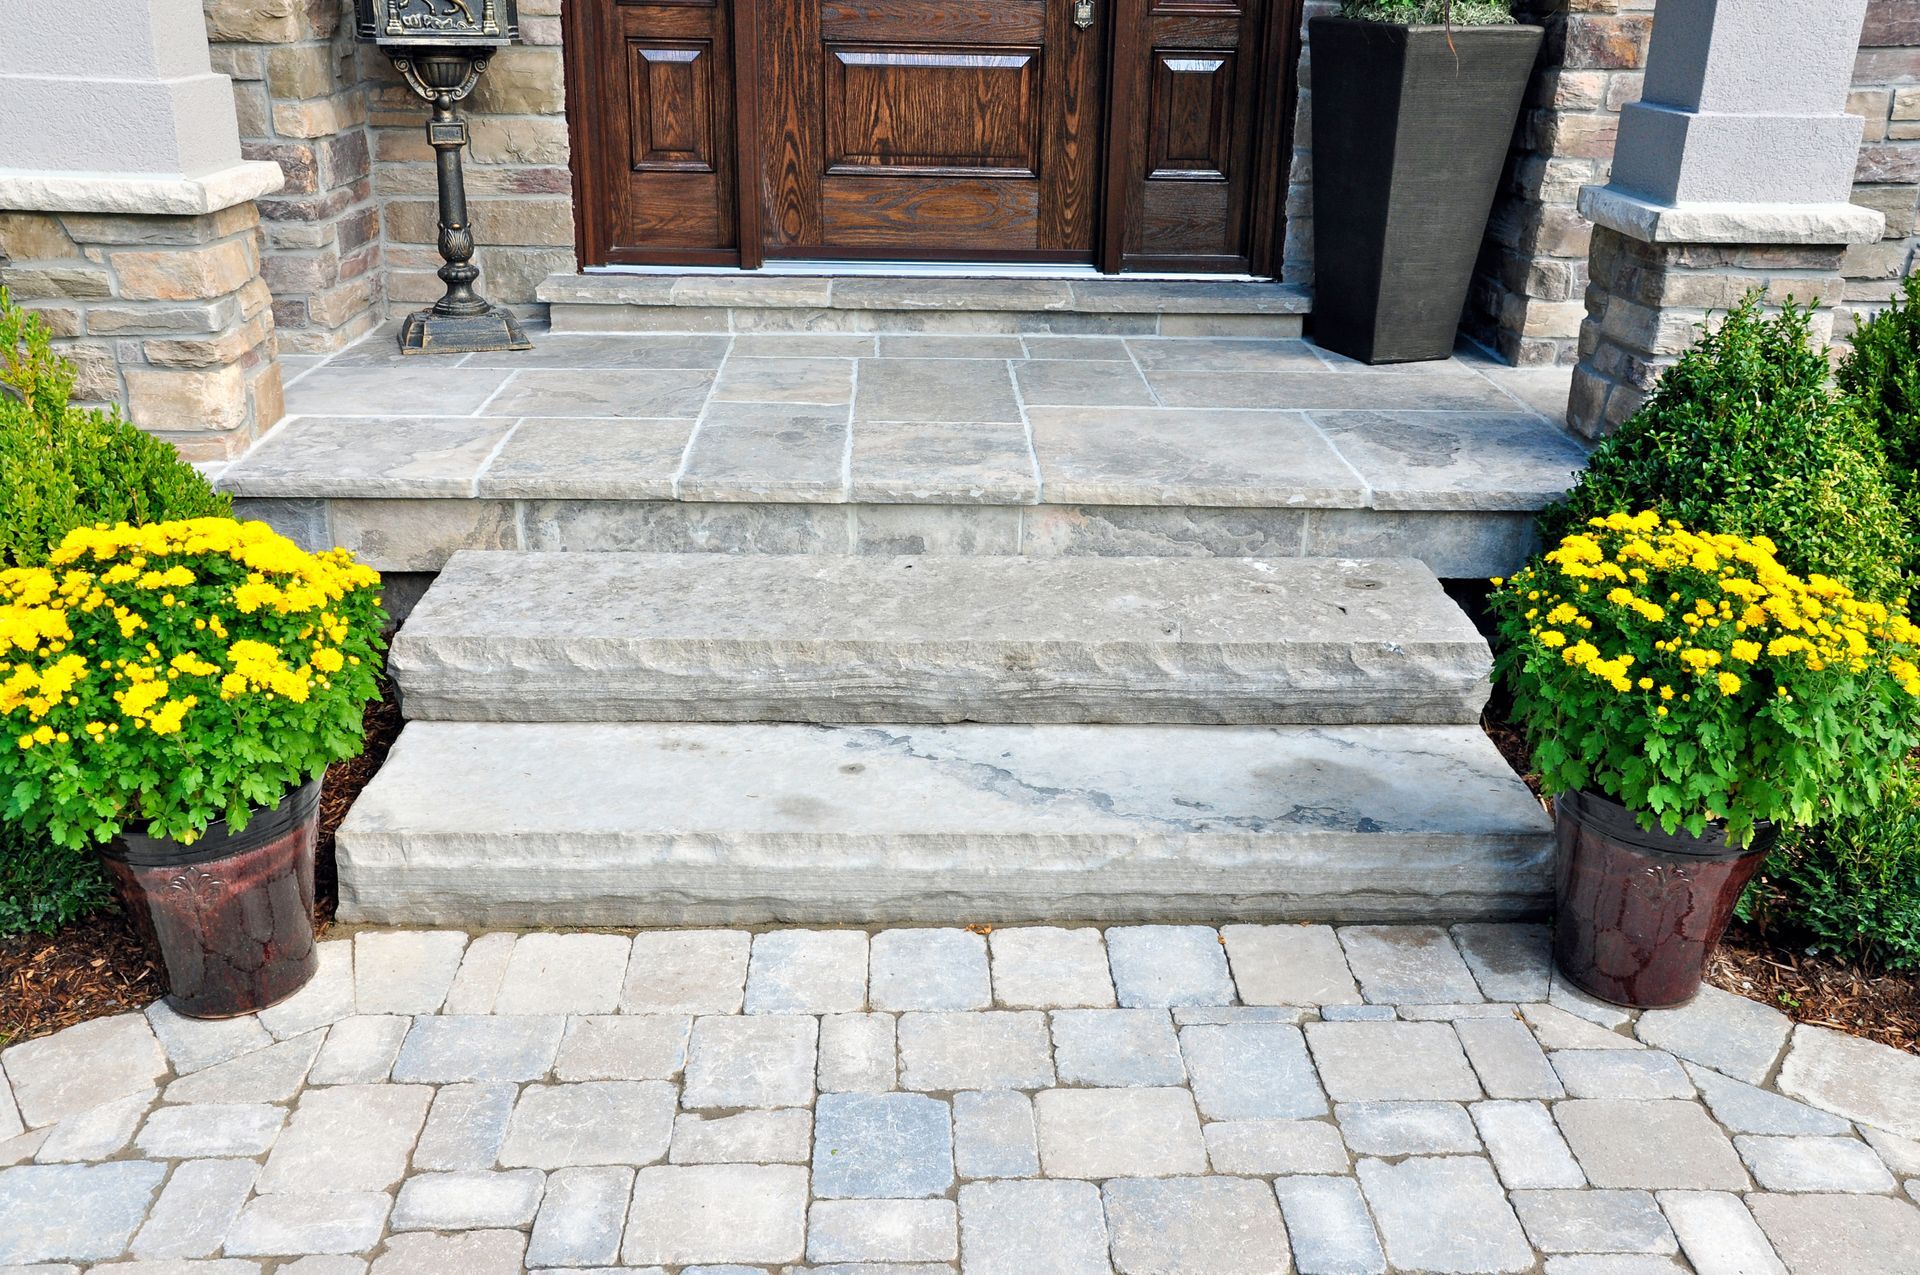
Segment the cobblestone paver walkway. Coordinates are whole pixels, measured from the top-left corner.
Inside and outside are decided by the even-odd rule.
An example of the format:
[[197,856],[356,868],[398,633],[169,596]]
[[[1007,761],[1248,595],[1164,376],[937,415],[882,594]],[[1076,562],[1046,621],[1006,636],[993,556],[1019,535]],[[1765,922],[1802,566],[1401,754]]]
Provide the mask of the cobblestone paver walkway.
[[196,1275],[513,1275],[528,1270],[875,1275],[1357,1275],[1370,1272],[1542,1272],[1546,1275],[1913,1275],[1920,1254],[1920,1057],[1788,1020],[1767,1007],[1711,990],[1684,1010],[1628,1015],[1553,984],[1541,928],[1234,926],[1055,928],[529,934],[371,931],[327,943],[316,984],[258,1019],[189,1023],[161,1009],[84,1024],[0,1054],[0,1272]]

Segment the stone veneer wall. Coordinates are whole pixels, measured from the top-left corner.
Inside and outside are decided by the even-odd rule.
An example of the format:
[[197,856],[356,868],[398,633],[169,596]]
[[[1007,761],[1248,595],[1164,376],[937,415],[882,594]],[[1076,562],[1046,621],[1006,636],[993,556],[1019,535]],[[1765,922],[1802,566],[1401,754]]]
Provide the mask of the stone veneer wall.
[[50,325],[58,347],[79,369],[76,399],[90,405],[124,404],[132,422],[175,443],[190,461],[221,460],[237,455],[284,414],[268,285],[262,280],[262,225],[252,201],[200,216],[143,216],[123,214],[0,212],[0,283]]
[[264,273],[274,298],[274,313],[282,350],[292,354],[336,351],[375,325],[384,312],[380,210],[373,191],[365,93],[359,81],[351,22],[352,0],[203,0],[214,68],[232,78],[244,156],[278,163],[287,177],[283,190],[259,201],[268,245]]
[[1843,339],[1852,329],[1854,312],[1889,300],[1902,276],[1920,267],[1920,4],[1913,0],[1874,0],[1869,8],[1848,109],[1867,120],[1852,202],[1884,212],[1888,223],[1882,242],[1850,248],[1843,265],[1847,280],[1844,305],[1836,318],[1836,335]]

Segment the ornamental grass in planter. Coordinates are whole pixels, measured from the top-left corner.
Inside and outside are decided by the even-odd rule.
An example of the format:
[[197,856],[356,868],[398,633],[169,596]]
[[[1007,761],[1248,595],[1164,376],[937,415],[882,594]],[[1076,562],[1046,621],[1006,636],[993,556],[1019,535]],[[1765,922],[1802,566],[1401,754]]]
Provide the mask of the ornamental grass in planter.
[[262,523],[200,518],[151,524],[84,527],[68,533],[43,565],[0,569],[0,813],[75,853],[96,851],[106,859],[130,914],[153,942],[168,971],[173,1007],[190,1016],[215,1017],[252,1012],[297,991],[314,973],[313,862],[320,777],[329,763],[354,755],[362,745],[362,707],[374,697],[384,628],[378,575],[341,549],[310,555]]
[[1653,1007],[1684,1003],[1697,991],[1706,960],[1779,829],[1872,809],[1896,766],[1920,739],[1920,634],[1902,613],[1819,574],[1799,577],[1781,565],[1768,538],[1701,533],[1647,512],[1593,518],[1532,565],[1497,585],[1490,603],[1503,641],[1495,672],[1509,686],[1545,789],[1557,797],[1556,960],[1565,975],[1587,992],[1618,1004]]

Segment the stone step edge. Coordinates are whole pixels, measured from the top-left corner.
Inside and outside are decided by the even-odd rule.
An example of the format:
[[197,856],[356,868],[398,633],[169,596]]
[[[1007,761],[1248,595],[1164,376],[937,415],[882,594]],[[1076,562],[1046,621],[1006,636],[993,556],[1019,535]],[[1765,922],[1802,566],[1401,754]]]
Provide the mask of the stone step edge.
[[944,312],[1305,316],[1312,310],[1312,291],[1298,285],[1266,281],[1135,281],[1123,279],[1071,279],[754,275],[641,275],[635,274],[551,274],[536,290],[537,299],[548,304],[675,308],[858,310],[930,314]]

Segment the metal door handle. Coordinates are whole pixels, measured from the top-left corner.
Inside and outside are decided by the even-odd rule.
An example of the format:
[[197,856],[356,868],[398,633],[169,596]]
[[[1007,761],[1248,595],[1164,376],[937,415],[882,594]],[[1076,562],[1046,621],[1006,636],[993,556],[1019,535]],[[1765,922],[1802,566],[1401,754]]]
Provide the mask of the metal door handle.
[[1074,25],[1083,30],[1091,27],[1094,21],[1094,0],[1076,0],[1074,7]]

